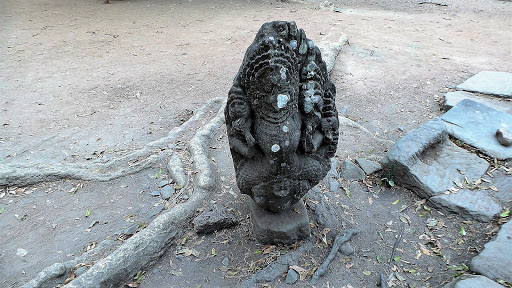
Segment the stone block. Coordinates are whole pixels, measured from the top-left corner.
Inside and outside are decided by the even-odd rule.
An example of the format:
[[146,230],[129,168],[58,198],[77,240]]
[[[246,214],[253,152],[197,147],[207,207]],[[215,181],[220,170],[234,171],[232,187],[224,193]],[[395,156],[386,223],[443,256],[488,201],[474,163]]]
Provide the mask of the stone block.
[[471,77],[461,84],[455,87],[460,90],[462,90],[502,96],[512,97],[512,74],[507,72],[487,71],[482,71]]
[[508,223],[503,224],[495,240],[492,241],[485,244],[483,251],[478,255],[472,259],[470,266],[471,270],[492,279],[500,279],[512,284],[512,221],[506,222]]
[[443,211],[456,213],[468,220],[475,220],[483,222],[490,222],[496,214],[498,214],[501,210],[501,205],[494,200],[486,191],[463,189],[455,193],[438,195],[430,198],[429,200],[434,206]]
[[512,127],[512,115],[496,110],[477,102],[466,99],[462,101],[445,114],[440,117],[445,123],[449,134],[478,149],[489,156],[502,160],[512,158],[512,147],[507,147],[500,144],[496,136],[496,131],[501,128],[507,128]]
[[299,201],[290,207],[292,208],[277,213],[271,212],[258,206],[251,198],[247,198],[250,211],[250,217],[253,228],[253,235],[261,244],[289,244],[308,238],[310,234],[309,218],[303,202]]
[[465,275],[455,279],[449,283],[443,286],[443,288],[503,288],[503,286],[482,275]]
[[512,102],[498,99],[498,98],[489,96],[489,97],[478,96],[472,93],[463,91],[455,91],[453,92],[449,92],[444,95],[444,99],[443,110],[448,111],[449,110],[463,100],[467,99],[484,104],[496,110],[511,114],[512,114]]
[[392,175],[395,182],[400,184],[414,192],[421,197],[428,198],[442,193],[455,186],[454,181],[464,183],[465,179],[471,182],[480,178],[487,170],[489,165],[486,161],[471,153],[455,145],[449,140],[446,126],[439,118],[435,118],[403,137],[392,146],[381,162],[386,175]]

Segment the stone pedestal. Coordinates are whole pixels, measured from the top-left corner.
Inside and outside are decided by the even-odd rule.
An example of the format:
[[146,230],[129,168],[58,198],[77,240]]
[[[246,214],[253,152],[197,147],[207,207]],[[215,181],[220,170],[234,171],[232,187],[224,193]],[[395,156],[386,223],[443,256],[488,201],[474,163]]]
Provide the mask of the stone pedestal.
[[310,235],[309,219],[306,208],[303,202],[299,201],[289,209],[278,213],[274,213],[257,206],[251,198],[247,197],[248,204],[250,211],[250,217],[253,228],[253,234],[258,241],[263,244],[290,244],[300,240],[307,239]]

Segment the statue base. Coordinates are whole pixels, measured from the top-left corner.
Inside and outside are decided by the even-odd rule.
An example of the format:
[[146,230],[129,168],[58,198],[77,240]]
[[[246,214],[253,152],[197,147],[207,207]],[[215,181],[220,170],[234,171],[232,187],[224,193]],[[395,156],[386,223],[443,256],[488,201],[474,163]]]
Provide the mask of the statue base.
[[309,219],[306,208],[303,201],[299,201],[290,207],[290,209],[276,213],[268,211],[260,207],[248,196],[248,205],[251,213],[250,217],[253,229],[253,234],[258,241],[263,244],[291,244],[299,240],[307,239],[310,235]]

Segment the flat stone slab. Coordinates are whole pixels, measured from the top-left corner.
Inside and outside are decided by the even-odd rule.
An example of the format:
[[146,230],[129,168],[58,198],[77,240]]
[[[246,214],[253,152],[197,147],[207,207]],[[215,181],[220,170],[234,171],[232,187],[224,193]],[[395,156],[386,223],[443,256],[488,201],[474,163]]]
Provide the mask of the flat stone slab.
[[445,123],[449,134],[478,149],[489,156],[502,160],[512,158],[512,147],[506,147],[499,143],[496,134],[497,129],[501,128],[512,129],[512,115],[504,112],[498,111],[480,103],[471,100],[465,99],[440,117]]
[[360,158],[356,159],[357,164],[360,166],[365,173],[366,175],[370,175],[382,169],[381,165],[379,163],[369,160],[363,158]]
[[452,92],[448,92],[444,95],[444,99],[443,110],[447,111],[454,107],[460,102],[465,99],[467,99],[484,104],[496,110],[511,114],[512,114],[512,102],[510,101],[501,100],[498,98],[491,98],[491,96],[487,97],[478,96],[472,93],[464,91],[456,91]]
[[464,276],[457,278],[451,282],[443,286],[443,288],[501,288],[505,287],[501,285],[484,276],[480,275],[470,275],[468,276]]
[[249,197],[247,197],[250,211],[250,216],[253,229],[253,235],[261,244],[290,244],[300,240],[307,239],[310,235],[309,219],[306,208],[303,202],[299,201],[286,210],[276,213],[268,211],[256,205],[254,201]]
[[392,175],[394,181],[411,190],[421,197],[428,198],[441,194],[453,187],[457,187],[454,181],[464,183],[465,179],[472,182],[480,178],[487,170],[489,165],[486,161],[454,144],[449,140],[446,126],[439,118],[435,118],[403,137],[392,146],[381,162],[386,175]]
[[363,170],[353,163],[349,161],[345,161],[341,164],[340,173],[340,177],[347,180],[363,180],[366,176]]
[[434,206],[443,211],[457,213],[467,220],[475,220],[483,222],[490,222],[496,214],[500,213],[502,209],[501,205],[492,198],[486,191],[463,189],[456,192],[457,193],[443,194],[429,198],[429,200]]
[[482,71],[471,77],[461,84],[455,87],[460,90],[476,92],[501,96],[505,96],[512,97],[512,74],[506,72],[486,71]]
[[470,266],[471,270],[490,278],[503,280],[509,283],[512,283],[512,221],[503,224],[495,240],[492,241],[485,244],[483,251],[478,255],[472,259]]

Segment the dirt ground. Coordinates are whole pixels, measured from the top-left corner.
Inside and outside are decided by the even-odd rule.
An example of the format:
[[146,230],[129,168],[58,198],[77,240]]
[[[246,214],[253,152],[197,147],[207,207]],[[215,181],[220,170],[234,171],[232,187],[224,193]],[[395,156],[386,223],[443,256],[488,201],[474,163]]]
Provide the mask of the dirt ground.
[[[394,141],[440,113],[439,100],[451,87],[482,70],[512,71],[512,2],[494,0],[400,1],[333,1],[340,13],[321,7],[320,2],[232,1],[179,1],[149,0],[113,1],[107,6],[100,1],[7,0],[0,2],[0,152],[0,163],[78,163],[115,158],[162,137],[191,117],[208,99],[226,96],[247,48],[262,23],[273,20],[294,20],[314,42],[346,34],[350,42],[339,56],[331,76],[338,89],[337,102],[339,111],[380,138]],[[137,223],[141,229],[165,208],[165,203],[150,195],[161,180],[154,177],[159,167],[108,182],[60,181],[25,187],[0,187],[0,281],[2,287],[20,287],[46,266],[72,258],[105,239],[117,239],[113,235]],[[411,219],[406,225],[396,267],[406,279],[396,283],[401,287],[438,287],[457,273],[447,266],[467,264],[496,231],[495,224],[467,223],[457,216],[440,214],[415,205],[420,199],[402,188],[382,189],[373,181],[369,187],[360,183],[342,183],[343,189],[333,197],[343,228],[358,227],[366,233],[353,241],[356,254],[351,257],[340,256],[318,287],[374,287],[377,275],[383,269],[400,228],[397,211],[405,212]],[[219,161],[219,201],[228,201],[240,212],[241,226],[203,238],[190,234],[191,243],[200,253],[198,258],[175,259],[178,243],[145,276],[140,287],[157,287],[158,283],[169,283],[170,288],[187,282],[192,286],[214,287],[235,285],[275,258],[278,250],[290,250],[294,247],[278,247],[265,254],[253,253],[263,249],[251,236],[243,198],[229,193],[234,176],[230,161]],[[367,143],[342,137],[337,155],[340,160],[362,157],[383,157]],[[328,247],[320,241],[313,252],[301,259],[301,267],[312,271],[328,253]],[[231,270],[218,270],[224,257],[229,259]],[[215,159],[230,159],[217,148]],[[226,147],[225,139],[218,138],[217,147]],[[461,226],[465,226],[466,236],[460,236]]]

